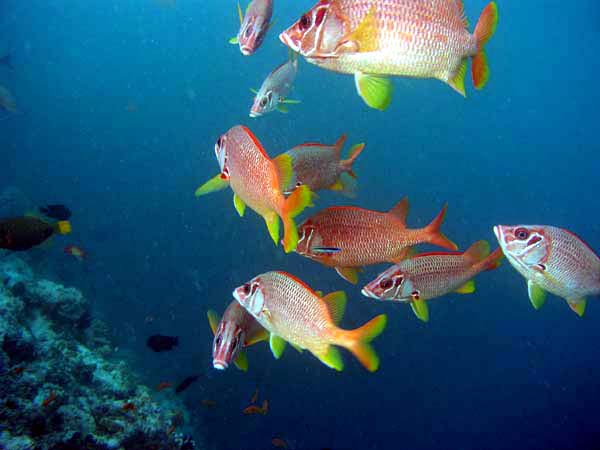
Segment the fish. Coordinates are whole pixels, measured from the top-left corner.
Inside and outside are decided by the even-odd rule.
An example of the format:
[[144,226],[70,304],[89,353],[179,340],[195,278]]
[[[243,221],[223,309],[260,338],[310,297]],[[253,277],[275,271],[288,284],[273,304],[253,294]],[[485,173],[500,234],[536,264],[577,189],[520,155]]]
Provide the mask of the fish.
[[71,210],[63,204],[50,204],[45,206],[41,206],[38,208],[41,213],[47,217],[58,220],[68,220],[71,218],[72,214]]
[[493,229],[503,251],[509,262],[527,281],[529,298],[532,305],[536,310],[541,308],[545,302],[548,292],[564,299],[572,310],[580,317],[584,315],[588,297],[600,295],[600,257],[579,237],[570,231],[550,225],[496,225]]
[[36,217],[27,216],[0,219],[0,248],[13,251],[25,251],[41,244],[54,235],[59,234],[65,235],[71,233],[71,224],[67,221],[61,221],[54,223],[50,223],[42,220]]
[[238,44],[241,52],[245,56],[252,55],[261,45],[266,35],[272,24],[271,20],[273,8],[273,0],[251,0],[244,15],[238,1],[237,8],[240,21],[240,28],[237,35],[228,41],[232,44]]
[[157,334],[150,336],[147,340],[146,345],[150,348],[155,352],[159,352],[168,351],[172,350],[174,347],[179,345],[179,337],[174,337]]
[[267,415],[266,414],[269,410],[269,404],[268,400],[264,399],[262,403],[262,407],[263,415]]
[[427,227],[419,229],[410,229],[405,226],[409,206],[407,198],[403,198],[394,208],[387,212],[380,212],[354,207],[330,207],[306,219],[298,228],[300,237],[296,250],[298,254],[335,269],[342,278],[354,284],[358,282],[358,273],[363,266],[386,262],[397,263],[406,257],[412,246],[422,243],[428,243],[451,250],[457,250],[457,246],[440,232],[440,228],[446,213],[446,205]]
[[346,302],[345,292],[338,291],[322,297],[298,278],[286,272],[272,271],[257,276],[234,290],[233,296],[270,333],[270,348],[275,358],[280,359],[287,341],[299,351],[307,349],[325,365],[338,371],[343,370],[344,364],[341,355],[335,346],[343,347],[351,351],[364,367],[372,372],[379,368],[379,358],[369,343],[385,329],[387,317],[383,315],[377,316],[361,327],[354,330],[340,329],[338,325],[344,313]]
[[11,113],[16,113],[18,112],[15,99],[12,93],[4,86],[0,85],[0,109],[3,109]]
[[14,368],[8,372],[12,375],[16,375],[16,376],[20,375],[24,372],[25,368],[24,366],[18,366]]
[[172,387],[172,383],[171,383],[167,381],[163,381],[156,386],[156,390],[158,391],[162,391],[171,387]]
[[75,256],[78,260],[82,261],[87,258],[87,253],[83,250],[77,246],[69,245],[64,248],[64,252],[69,255]]
[[253,404],[257,402],[259,394],[259,388],[256,388],[251,398],[250,403]]
[[186,390],[188,387],[199,379],[200,375],[193,375],[187,377],[177,386],[175,390],[176,394],[178,394]]
[[384,271],[362,289],[362,295],[378,300],[389,300],[401,302],[409,302],[416,316],[424,322],[429,320],[428,307],[426,301],[453,292],[464,294],[473,293],[475,289],[474,277],[483,271],[496,269],[504,255],[500,247],[490,254],[490,247],[488,242],[482,240],[475,243],[463,253],[451,252],[437,252],[425,253],[409,257]]
[[298,234],[294,218],[307,207],[312,205],[312,193],[307,186],[300,186],[287,197],[283,193],[281,187],[287,185],[292,174],[292,157],[280,158],[276,162],[270,159],[262,145],[248,128],[239,125],[234,127],[218,138],[215,147],[216,156],[220,166],[221,172],[198,188],[194,194],[198,197],[230,186],[234,193],[234,206],[239,215],[243,217],[247,205],[264,219],[273,242],[278,245],[279,241],[280,217],[284,225],[283,247],[286,253],[293,251],[297,245]]
[[249,116],[253,118],[259,117],[276,110],[286,114],[288,111],[287,105],[300,103],[300,101],[289,99],[287,97],[293,86],[298,70],[298,58],[296,53],[291,52],[290,58],[284,63],[275,68],[266,78],[258,91],[251,90],[255,95]]
[[288,448],[288,444],[287,443],[284,439],[276,437],[274,437],[271,441],[272,445],[277,448],[287,449]]
[[353,75],[358,94],[369,107],[384,111],[392,100],[393,86],[388,76],[438,79],[446,83],[464,97],[468,60],[472,59],[471,74],[475,89],[482,89],[489,81],[490,71],[484,47],[494,34],[498,23],[498,8],[495,2],[489,3],[483,11],[473,33],[469,33],[462,0],[320,0],[295,23],[279,35],[279,39],[292,50],[305,57],[308,62],[330,71]]
[[241,411],[245,415],[251,415],[258,414],[265,415],[266,413],[262,408],[256,405],[250,405],[248,406]]
[[214,335],[213,344],[213,367],[218,370],[226,370],[232,362],[242,371],[248,371],[248,363],[247,356],[243,348],[268,339],[268,335],[266,331],[251,315],[234,300],[229,305],[220,319],[215,312],[211,310],[207,313],[210,326]]
[[285,193],[290,193],[298,186],[307,185],[313,193],[325,189],[339,192],[348,197],[352,198],[356,196],[356,176],[353,170],[353,164],[364,148],[365,144],[361,143],[355,145],[350,149],[348,158],[342,161],[340,154],[346,140],[345,133],[332,145],[326,145],[318,143],[306,143],[299,145],[276,157],[275,162],[279,158],[290,156],[292,160],[292,176],[287,185],[282,187]]
[[217,402],[213,400],[207,399],[202,399],[200,403],[201,403],[201,405],[206,407],[209,408],[213,408],[217,406]]
[[127,402],[123,404],[121,408],[123,411],[130,412],[136,411],[137,409],[136,405],[132,402]]
[[57,399],[57,395],[53,391],[43,400],[42,405],[45,408],[49,406],[51,404]]

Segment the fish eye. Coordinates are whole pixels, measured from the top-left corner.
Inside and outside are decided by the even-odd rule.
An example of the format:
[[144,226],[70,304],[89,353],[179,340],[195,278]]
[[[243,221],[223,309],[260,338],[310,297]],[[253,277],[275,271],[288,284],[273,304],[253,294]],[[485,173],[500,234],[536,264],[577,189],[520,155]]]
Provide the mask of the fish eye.
[[260,105],[261,107],[265,107],[267,103],[267,97],[262,97],[260,101]]
[[249,38],[251,35],[252,30],[250,26],[248,25],[245,30],[244,32],[244,36],[247,38]]
[[400,275],[401,276],[397,276],[394,281],[394,286],[397,287],[401,285],[403,283],[404,277]]
[[310,27],[311,23],[311,18],[306,14],[304,14],[301,18],[299,22],[299,26],[302,31],[306,30]]
[[517,239],[520,240],[526,240],[529,236],[530,235],[529,231],[525,228],[521,227],[521,228],[516,229],[514,234]]
[[251,291],[251,287],[249,283],[247,283],[243,285],[243,292],[245,295],[249,295]]
[[218,335],[216,339],[216,345],[217,347],[221,345],[222,339],[221,335]]
[[385,278],[380,281],[379,286],[382,289],[386,290],[390,289],[393,285],[393,281],[389,278]]
[[250,294],[253,295],[254,295],[258,287],[258,283],[253,283],[253,285],[252,285]]
[[302,182],[298,181],[297,181],[295,185],[297,187],[298,187],[302,186]]

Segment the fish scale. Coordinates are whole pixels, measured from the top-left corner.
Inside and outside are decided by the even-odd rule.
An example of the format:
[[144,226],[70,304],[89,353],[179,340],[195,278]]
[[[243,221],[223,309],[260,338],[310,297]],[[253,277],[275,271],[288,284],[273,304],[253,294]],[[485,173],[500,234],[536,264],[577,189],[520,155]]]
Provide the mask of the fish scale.
[[374,4],[377,25],[378,49],[372,52],[354,53],[335,58],[320,60],[317,64],[339,72],[349,73],[362,72],[394,75],[398,74],[414,77],[432,77],[447,81],[456,73],[463,59],[476,54],[477,46],[476,40],[466,29],[462,9],[455,0],[443,0],[424,2],[420,0],[390,0],[364,1],[341,0],[336,3],[347,16],[351,30],[356,30]]

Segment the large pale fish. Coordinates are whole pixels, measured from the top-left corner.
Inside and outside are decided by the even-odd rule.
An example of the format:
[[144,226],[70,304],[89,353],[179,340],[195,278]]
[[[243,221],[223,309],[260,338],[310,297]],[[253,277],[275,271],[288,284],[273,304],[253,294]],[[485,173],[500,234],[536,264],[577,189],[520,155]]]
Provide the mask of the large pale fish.
[[347,138],[344,133],[334,145],[326,145],[318,143],[305,143],[297,146],[277,157],[275,159],[289,155],[292,159],[293,174],[288,185],[284,187],[284,191],[290,192],[299,185],[307,185],[314,192],[326,189],[340,192],[349,197],[354,197],[356,189],[356,176],[352,168],[353,163],[364,148],[364,143],[354,145],[349,152],[348,159],[341,160],[341,151]]
[[261,325],[234,300],[227,307],[221,319],[215,311],[209,310],[207,314],[210,326],[214,335],[212,355],[213,355],[213,368],[220,370],[225,370],[233,362],[240,370],[247,371],[248,367],[248,362],[246,354],[242,349],[258,342],[268,339],[268,334]]
[[419,229],[410,229],[405,225],[408,212],[408,199],[404,198],[389,212],[379,212],[356,207],[330,207],[306,219],[299,227],[300,238],[296,249],[297,253],[327,266],[335,268],[339,275],[348,281],[355,284],[358,279],[358,272],[363,266],[386,262],[396,263],[405,258],[411,247],[421,243],[428,243],[452,250],[456,250],[457,246],[439,231],[446,212],[445,206],[427,227]]
[[281,112],[288,113],[287,105],[300,103],[298,100],[293,100],[286,98],[293,86],[298,70],[298,58],[296,53],[291,52],[290,59],[272,71],[263,82],[259,91],[255,91],[255,97],[249,115],[254,118],[264,115],[276,109]]
[[475,88],[482,89],[490,77],[484,47],[495,31],[498,19],[498,9],[493,1],[483,11],[473,34],[469,33],[462,0],[320,0],[316,5],[279,36],[283,43],[306,58],[311,63],[332,71],[354,75],[358,93],[370,107],[385,110],[391,101],[392,85],[386,77],[392,75],[421,78],[435,78],[447,83],[460,94],[465,95],[464,81],[468,59],[472,58],[472,76]]
[[239,44],[241,53],[246,56],[251,55],[260,47],[269,28],[273,9],[273,0],[252,0],[243,15],[239,2],[237,6],[240,23],[240,28],[237,36],[228,40],[232,44]]
[[215,153],[220,166],[221,172],[196,190],[195,195],[201,196],[230,186],[234,192],[234,205],[239,215],[243,216],[247,205],[265,220],[271,237],[277,246],[279,241],[280,217],[284,225],[283,245],[286,252],[292,252],[297,245],[298,233],[293,219],[311,204],[312,193],[307,186],[300,186],[288,197],[284,196],[281,186],[286,185],[292,174],[292,164],[291,157],[278,159],[277,164],[271,160],[258,140],[248,128],[239,125],[232,128],[218,139],[215,148]]
[[257,276],[234,291],[233,296],[270,334],[270,345],[274,356],[279,359],[287,341],[298,350],[307,349],[326,365],[339,371],[343,370],[343,360],[335,345],[349,349],[367,370],[374,371],[379,368],[379,358],[369,343],[383,331],[386,323],[386,315],[379,315],[364,325],[354,330],[344,330],[337,326],[345,311],[346,297],[342,290],[322,297],[299,279],[285,272],[269,272]]
[[362,289],[363,295],[379,300],[388,300],[402,302],[409,302],[416,316],[423,321],[428,321],[429,316],[428,307],[425,301],[453,292],[464,294],[475,292],[475,284],[473,278],[482,271],[495,269],[503,256],[502,250],[499,248],[490,254],[489,244],[485,241],[478,241],[463,253],[451,252],[435,252],[416,255],[408,258],[389,268],[379,275]]
[[552,226],[542,225],[496,225],[494,231],[504,253],[511,265],[527,279],[529,298],[535,309],[539,309],[546,301],[546,291],[566,300],[571,309],[580,316],[584,315],[587,297],[600,295],[600,258],[584,241],[570,231]]

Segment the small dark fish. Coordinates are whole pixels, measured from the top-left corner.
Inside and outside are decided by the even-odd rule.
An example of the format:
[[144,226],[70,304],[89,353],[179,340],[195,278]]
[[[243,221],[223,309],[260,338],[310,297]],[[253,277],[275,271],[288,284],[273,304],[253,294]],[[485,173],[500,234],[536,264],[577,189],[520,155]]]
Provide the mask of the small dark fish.
[[179,341],[179,337],[174,337],[157,334],[158,335],[153,335],[148,338],[146,344],[151,349],[156,352],[168,351],[172,350],[176,346],[178,346]]
[[7,54],[1,57],[0,58],[0,65],[3,65],[12,70],[14,68],[11,61],[11,55],[12,54],[8,53]]
[[193,383],[198,380],[199,376],[200,375],[193,375],[186,378],[177,386],[175,390],[176,394],[178,394],[182,392],[188,388]]
[[41,244],[56,233],[63,234],[68,234],[72,230],[69,221],[60,221],[54,224],[48,223],[37,218],[25,216],[0,220],[0,248],[15,251],[24,251]]
[[46,216],[58,220],[67,220],[71,217],[72,213],[69,208],[64,205],[60,204],[52,204],[48,205],[39,207],[40,212]]

